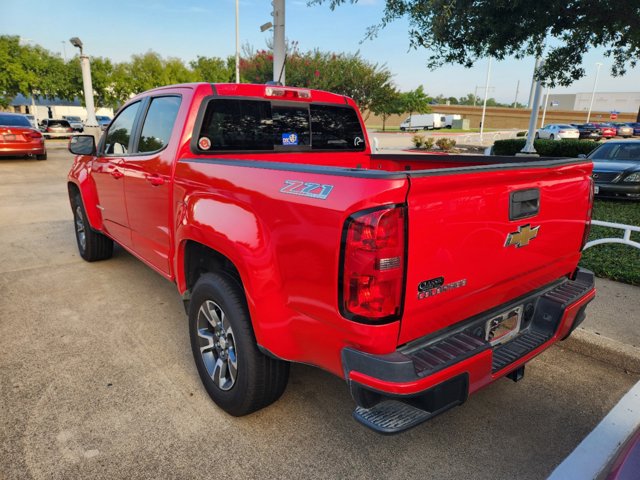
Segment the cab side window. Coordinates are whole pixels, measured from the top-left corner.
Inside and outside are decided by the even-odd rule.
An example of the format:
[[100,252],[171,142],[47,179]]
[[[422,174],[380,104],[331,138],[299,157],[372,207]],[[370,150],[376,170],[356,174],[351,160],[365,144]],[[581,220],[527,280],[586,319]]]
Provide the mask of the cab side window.
[[104,151],[105,155],[111,156],[126,155],[129,150],[129,145],[134,124],[134,122],[140,106],[140,102],[137,102],[125,108],[115,119],[110,126],[106,134]]
[[138,153],[147,153],[159,151],[168,144],[174,125],[182,98],[175,96],[153,98],[145,118],[138,146]]

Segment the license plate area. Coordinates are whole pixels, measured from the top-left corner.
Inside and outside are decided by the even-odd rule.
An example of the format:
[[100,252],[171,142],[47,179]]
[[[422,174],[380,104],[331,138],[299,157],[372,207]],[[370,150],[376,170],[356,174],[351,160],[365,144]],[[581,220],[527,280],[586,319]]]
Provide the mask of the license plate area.
[[4,134],[4,139],[7,143],[8,142],[16,141],[16,135],[14,134]]
[[519,333],[522,320],[523,306],[521,305],[510,309],[500,314],[496,315],[486,322],[485,327],[485,340],[489,342],[492,346],[501,344],[507,342]]

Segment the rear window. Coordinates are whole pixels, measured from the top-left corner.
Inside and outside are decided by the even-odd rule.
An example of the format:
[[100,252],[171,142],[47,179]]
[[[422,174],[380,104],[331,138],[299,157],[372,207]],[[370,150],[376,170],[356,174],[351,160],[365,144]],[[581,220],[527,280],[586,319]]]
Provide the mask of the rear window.
[[65,127],[69,128],[70,126],[69,122],[65,120],[49,120],[48,122],[48,126],[51,127]]
[[264,100],[229,99],[213,99],[207,104],[200,132],[197,138],[199,151],[296,151],[329,150],[360,151],[365,149],[364,136],[356,112],[350,106],[315,104],[302,104],[291,102],[272,102]]
[[32,127],[29,121],[26,117],[18,115],[12,115],[0,114],[0,125],[7,126],[17,126]]

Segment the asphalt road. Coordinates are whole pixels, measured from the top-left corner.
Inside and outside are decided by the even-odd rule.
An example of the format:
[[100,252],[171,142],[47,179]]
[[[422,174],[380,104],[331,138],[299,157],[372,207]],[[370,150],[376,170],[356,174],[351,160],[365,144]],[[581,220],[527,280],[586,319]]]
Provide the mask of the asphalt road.
[[239,478],[334,478],[540,479],[549,474],[639,378],[555,346],[528,365],[524,380],[516,384],[504,379],[476,394],[467,403],[401,435],[386,437],[370,432],[349,417],[354,406],[343,381],[316,368],[294,365],[287,391],[277,404],[240,420],[226,415],[211,402],[201,385],[190,352],[186,318],[176,288],[120,248],[109,261],[92,264],[84,263],[77,253],[64,180],[72,159],[63,149],[50,148],[49,161],[0,160],[0,479]]

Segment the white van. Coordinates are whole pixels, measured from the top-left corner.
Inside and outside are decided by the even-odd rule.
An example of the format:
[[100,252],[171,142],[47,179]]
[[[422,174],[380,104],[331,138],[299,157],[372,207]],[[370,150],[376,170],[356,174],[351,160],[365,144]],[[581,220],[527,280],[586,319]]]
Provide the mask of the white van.
[[438,113],[432,113],[428,114],[413,114],[400,124],[400,130],[404,131],[440,129],[445,125],[446,117],[442,114]]

